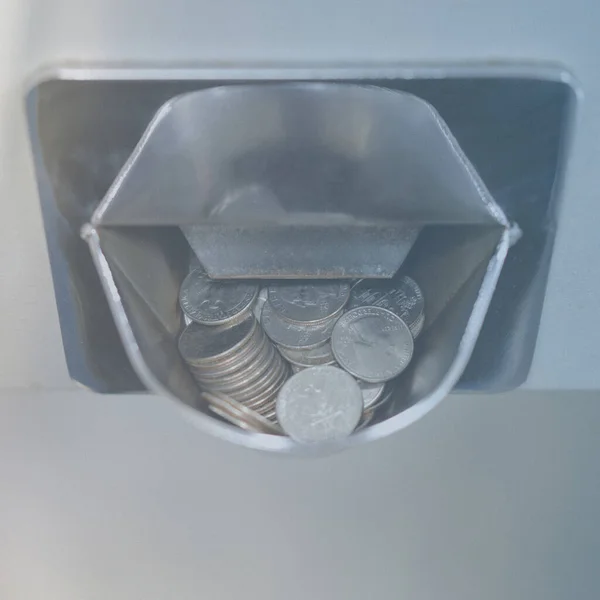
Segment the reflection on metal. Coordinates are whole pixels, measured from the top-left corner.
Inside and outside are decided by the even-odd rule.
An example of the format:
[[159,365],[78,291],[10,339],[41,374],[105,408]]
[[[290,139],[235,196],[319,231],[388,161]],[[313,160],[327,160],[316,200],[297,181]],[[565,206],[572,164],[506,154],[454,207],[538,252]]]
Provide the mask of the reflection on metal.
[[422,225],[435,223],[491,225],[505,220],[441,119],[430,105],[415,96],[365,85],[312,84],[245,85],[211,89],[178,96],[161,107],[91,220],[95,226],[184,225],[184,233],[202,264],[212,277],[316,278],[391,277],[402,264]]

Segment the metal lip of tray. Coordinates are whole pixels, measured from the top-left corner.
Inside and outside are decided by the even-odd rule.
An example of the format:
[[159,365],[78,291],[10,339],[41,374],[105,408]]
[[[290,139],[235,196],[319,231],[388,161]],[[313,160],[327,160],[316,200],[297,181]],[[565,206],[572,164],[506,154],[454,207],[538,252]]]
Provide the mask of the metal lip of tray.
[[[28,120],[65,351],[72,378],[93,389],[106,392],[142,391],[145,387],[129,365],[89,254],[82,250],[79,230],[91,215],[139,139],[150,118],[163,102],[181,93],[232,83],[287,81],[333,81],[370,84],[412,92],[429,101],[439,111],[509,218],[517,220],[524,233],[523,240],[510,251],[471,360],[458,383],[461,390],[509,390],[525,380],[533,353],[555,232],[563,170],[579,94],[576,82],[562,67],[556,65],[461,63],[324,66],[319,65],[227,68],[206,66],[139,68],[104,66],[61,66],[42,71],[31,77],[26,98]],[[372,435],[368,428],[357,436]],[[403,411],[404,419],[415,411]]]

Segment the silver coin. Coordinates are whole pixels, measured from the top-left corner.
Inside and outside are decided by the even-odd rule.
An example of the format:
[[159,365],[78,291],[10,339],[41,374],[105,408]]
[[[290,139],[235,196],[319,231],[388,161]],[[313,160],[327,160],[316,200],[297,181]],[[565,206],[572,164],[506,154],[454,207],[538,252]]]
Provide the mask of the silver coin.
[[288,368],[282,359],[278,356],[278,360],[271,363],[266,371],[257,377],[251,374],[251,381],[244,385],[239,385],[234,389],[225,386],[221,387],[212,384],[206,389],[210,392],[219,393],[223,393],[235,400],[242,403],[247,407],[262,413],[265,411],[272,410],[279,389],[287,379],[289,374]]
[[294,350],[283,348],[280,349],[281,353],[286,360],[294,365],[305,367],[324,365],[327,365],[335,362],[330,343],[326,342],[325,344],[316,348],[307,350]]
[[305,283],[279,283],[270,285],[268,289],[268,301],[281,318],[297,323],[318,323],[340,314],[349,298],[350,288],[347,282],[307,282]]
[[256,318],[260,323],[262,312],[263,307],[268,297],[268,292],[267,288],[262,288],[259,292],[256,301],[255,301],[253,310]]
[[266,418],[271,422],[277,425],[278,427],[278,424],[276,416],[276,410],[274,409],[269,412],[262,415]]
[[357,382],[362,392],[364,409],[366,411],[372,408],[383,395],[385,387],[385,383],[369,383],[359,380]]
[[266,339],[260,351],[253,360],[246,363],[240,368],[221,377],[195,376],[203,388],[213,391],[218,390],[229,395],[237,400],[244,402],[253,400],[257,397],[265,394],[280,377],[285,363],[272,343]]
[[220,378],[206,379],[200,380],[206,387],[213,390],[219,389],[225,392],[236,390],[246,391],[248,387],[258,380],[267,375],[274,367],[274,356],[276,351],[270,343],[256,358],[256,360],[246,365],[241,369],[229,375]]
[[355,432],[357,432],[365,428],[373,419],[375,412],[374,410],[368,410],[364,411],[360,421],[355,430]]
[[253,315],[249,315],[244,320],[232,326],[208,326],[193,322],[184,329],[179,339],[178,346],[181,354],[185,361],[191,364],[210,364],[223,359],[236,352],[250,340],[257,327],[257,322]]
[[425,314],[423,313],[416,321],[409,326],[414,339],[418,337],[422,331],[425,323]]
[[356,308],[346,313],[337,321],[332,334],[332,347],[334,356],[341,367],[356,377],[366,382],[375,383],[385,382],[399,375],[408,365],[412,357],[414,346],[413,338],[409,328],[399,316],[383,308],[369,306]]
[[275,401],[278,393],[289,377],[289,368],[282,360],[282,365],[274,382],[260,392],[255,394],[251,399],[244,400],[245,405],[260,411],[264,410],[271,406]]
[[345,438],[352,433],[359,421],[363,412],[363,400],[361,391],[355,379],[339,368],[327,366],[320,366],[306,369],[292,376],[280,390],[276,404],[277,419],[284,432],[297,441],[305,443],[313,443],[331,441]]
[[233,352],[217,361],[213,361],[209,363],[190,363],[189,366],[192,371],[200,377],[205,378],[219,378],[225,376],[234,372],[256,359],[257,355],[264,351],[266,345],[270,345],[270,342],[260,327],[256,327],[256,330],[249,340],[239,347]]
[[[230,394],[235,397],[245,404],[256,406],[256,404],[261,404],[260,400],[266,400],[268,396],[273,399],[276,392],[282,384],[284,376],[279,369],[270,369],[266,374],[243,390],[238,391],[234,391]],[[287,372],[284,377],[287,378]]]
[[274,382],[278,380],[281,372],[281,368],[277,362],[272,360],[269,364],[259,372],[252,371],[248,373],[245,383],[239,382],[236,384],[230,384],[226,381],[222,386],[224,391],[243,402],[250,401],[260,396],[270,389]]
[[386,388],[381,396],[369,409],[374,412],[389,401],[390,401],[393,395],[394,391],[394,387],[386,384]]
[[251,307],[258,293],[258,286],[252,283],[236,281],[216,281],[209,279],[203,270],[198,269],[187,275],[181,286],[179,298],[181,307],[188,316],[196,322],[208,325],[216,325],[228,323],[243,313]]
[[278,435],[282,433],[281,429],[263,416],[226,395],[218,393],[203,393],[203,397],[209,404],[212,409],[217,409],[218,413],[226,419],[233,418],[236,425],[253,431]]
[[209,410],[218,416],[222,418],[231,424],[236,426],[243,430],[255,433],[262,433],[262,431],[257,429],[249,423],[241,416],[236,413],[229,408],[225,409],[209,402]]
[[335,318],[318,324],[298,324],[289,322],[281,318],[271,305],[269,301],[263,307],[261,319],[261,324],[265,332],[270,339],[280,346],[291,349],[308,349],[315,348],[325,343],[330,339],[335,323]]
[[364,280],[352,289],[347,307],[350,310],[357,307],[368,306],[375,306],[387,309],[401,317],[412,331],[424,314],[424,300],[421,290],[415,281],[407,276],[392,280]]

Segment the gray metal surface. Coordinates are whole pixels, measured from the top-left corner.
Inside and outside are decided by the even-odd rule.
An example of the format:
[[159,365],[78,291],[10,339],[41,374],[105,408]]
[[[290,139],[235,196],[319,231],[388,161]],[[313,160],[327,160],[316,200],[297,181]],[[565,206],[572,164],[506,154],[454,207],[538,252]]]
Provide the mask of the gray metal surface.
[[[306,82],[284,82],[270,85],[231,85],[187,93],[168,100],[159,108],[92,217],[92,226],[180,226],[197,256],[211,277],[321,278],[390,277],[400,268],[422,224],[508,225],[506,219],[433,106],[414,95],[366,85]],[[244,190],[258,188],[281,207],[279,211],[255,206],[256,192],[250,197],[254,217],[249,221]]]
[[597,394],[555,393],[455,396],[399,436],[319,460],[284,459],[253,452],[202,435],[183,421],[167,399],[142,395],[101,397],[83,392],[48,392],[42,400],[37,393],[13,391],[0,395],[0,471],[4,488],[0,498],[0,597],[12,600],[64,600],[95,599],[197,600],[201,598],[269,600],[360,600],[367,598],[419,600],[594,599],[600,588],[597,558],[600,552],[598,433],[600,406]]
[[[106,305],[87,309],[101,295],[97,278],[90,276],[90,259],[77,240],[79,228],[115,176],[154,113],[165,100],[179,93],[235,81],[312,77],[352,82],[359,78],[387,88],[416,92],[440,109],[509,216],[520,223],[525,239],[512,251],[501,278],[474,355],[459,384],[465,390],[512,389],[526,379],[533,353],[556,226],[558,202],[564,168],[564,149],[570,134],[577,87],[562,69],[517,64],[486,66],[444,64],[443,71],[421,65],[409,66],[396,64],[329,68],[235,69],[147,70],[60,70],[56,76],[70,78],[39,85],[28,97],[29,114],[48,241],[70,371],[77,380],[100,391],[117,391],[141,387],[114,339],[115,330]],[[364,258],[365,245],[362,239],[357,264]],[[298,255],[288,251],[286,258],[298,260]],[[117,382],[111,381],[111,371],[116,371]],[[110,346],[111,352],[97,351]],[[68,226],[57,226],[64,219]],[[169,77],[184,77],[175,82]]]
[[[218,209],[229,204],[229,196],[252,184],[268,190],[283,208],[283,214],[269,210],[259,215],[263,223],[309,225],[316,223],[344,226],[352,216],[356,225],[378,219],[422,223],[494,224],[504,216],[488,200],[488,194],[433,106],[414,95],[366,85],[306,82],[281,82],[270,85],[231,85],[187,93],[169,100],[161,106],[92,218],[92,225],[195,225],[207,222],[246,225],[247,215],[228,212],[225,216]],[[439,197],[448,199],[441,206]]]
[[[202,260],[211,276],[231,278],[243,278],[252,273],[258,278],[280,277],[285,278],[343,277],[348,278],[360,277],[365,274],[377,277],[390,277],[405,258],[417,237],[420,228],[401,223],[360,225],[353,222],[349,224],[345,219],[336,226],[328,226],[326,235],[320,222],[309,226],[301,224],[293,227],[280,227],[253,225],[249,228],[234,228],[236,234],[232,236],[232,225],[226,226],[218,224],[186,226],[182,228],[190,245]],[[257,239],[262,239],[261,245],[257,244]]]

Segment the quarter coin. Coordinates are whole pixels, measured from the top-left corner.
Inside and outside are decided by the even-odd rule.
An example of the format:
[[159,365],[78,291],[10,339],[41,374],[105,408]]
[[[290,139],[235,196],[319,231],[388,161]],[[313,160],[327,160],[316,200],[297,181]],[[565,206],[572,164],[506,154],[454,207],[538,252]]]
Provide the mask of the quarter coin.
[[247,407],[224,394],[216,392],[212,393],[204,392],[203,396],[213,411],[234,424],[250,431],[281,435],[281,429],[275,424],[255,411]]
[[318,347],[325,343],[330,339],[335,323],[335,319],[333,319],[316,324],[305,324],[293,323],[281,318],[271,305],[270,300],[263,305],[261,320],[261,324],[265,332],[270,339],[280,346],[291,349],[309,349]]
[[297,441],[304,443],[317,443],[342,439],[350,435],[357,425],[363,413],[363,399],[361,391],[355,379],[339,368],[328,366],[320,366],[306,369],[292,376],[281,389],[277,398],[276,407],[277,420],[285,433]]
[[194,322],[187,326],[181,334],[178,345],[180,353],[186,362],[191,365],[197,364],[209,364],[221,360],[238,351],[251,339],[258,324],[253,315],[248,315],[244,320],[232,326],[223,325],[216,327],[207,326]]
[[251,283],[236,281],[215,281],[210,279],[202,269],[195,269],[185,278],[180,289],[180,304],[182,309],[193,321],[208,325],[216,325],[223,324],[233,321],[251,307],[258,293],[258,285]]
[[325,344],[316,348],[308,350],[295,350],[287,349],[282,347],[280,350],[285,359],[294,365],[302,367],[307,367],[331,364],[335,362],[330,343],[326,342]]
[[415,339],[422,329],[424,318],[424,298],[420,289],[416,282],[406,275],[393,280],[363,280],[357,285],[352,288],[348,305],[348,309],[365,306],[376,306],[389,310],[401,317],[409,327]]
[[369,383],[359,380],[358,379],[358,384],[361,390],[363,396],[364,410],[367,411],[375,405],[382,396],[385,388],[385,383]]
[[268,301],[281,318],[298,323],[318,323],[340,314],[349,298],[350,288],[349,284],[345,282],[304,282],[300,283],[283,283],[271,284],[268,289]]
[[385,382],[399,375],[410,363],[414,348],[413,337],[406,323],[397,315],[388,310],[378,307],[368,306],[353,309],[346,313],[337,321],[332,334],[332,351],[339,365],[354,376],[366,382],[375,383]]

